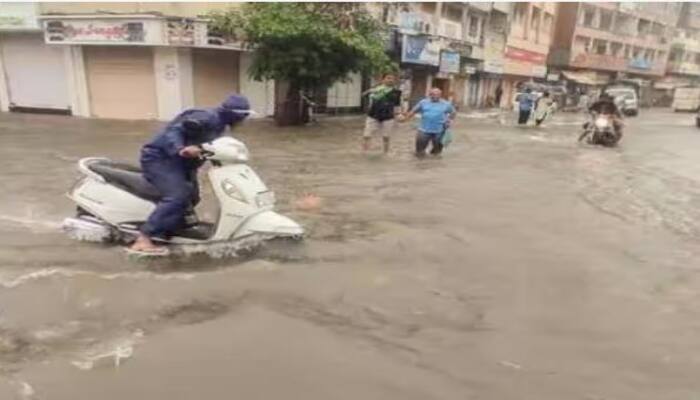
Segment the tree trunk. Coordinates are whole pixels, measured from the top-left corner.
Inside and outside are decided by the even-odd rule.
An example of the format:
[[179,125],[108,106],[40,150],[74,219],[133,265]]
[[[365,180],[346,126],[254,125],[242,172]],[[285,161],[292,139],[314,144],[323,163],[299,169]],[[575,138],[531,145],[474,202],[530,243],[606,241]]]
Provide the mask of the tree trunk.
[[304,103],[300,95],[300,89],[294,84],[290,83],[285,97],[282,101],[278,101],[276,105],[274,118],[278,125],[281,126],[300,125],[304,123],[304,118],[305,110]]

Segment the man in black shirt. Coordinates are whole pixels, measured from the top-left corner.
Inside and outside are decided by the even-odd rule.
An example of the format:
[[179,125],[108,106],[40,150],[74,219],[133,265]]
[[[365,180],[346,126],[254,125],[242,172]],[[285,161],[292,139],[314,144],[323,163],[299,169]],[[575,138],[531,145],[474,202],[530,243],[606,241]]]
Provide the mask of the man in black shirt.
[[369,94],[370,102],[370,106],[364,129],[363,138],[363,151],[369,150],[371,138],[376,132],[381,132],[383,139],[383,149],[384,153],[388,153],[390,144],[390,135],[394,128],[394,118],[401,104],[401,91],[395,88],[395,75],[389,73],[384,75],[382,79],[382,84],[365,92],[364,95]]

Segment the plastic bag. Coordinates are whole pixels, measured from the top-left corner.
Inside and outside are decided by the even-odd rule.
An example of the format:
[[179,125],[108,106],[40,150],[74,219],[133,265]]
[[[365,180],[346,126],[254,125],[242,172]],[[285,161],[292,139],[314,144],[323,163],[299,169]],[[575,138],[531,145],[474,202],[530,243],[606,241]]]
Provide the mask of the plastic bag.
[[451,129],[447,128],[441,137],[441,144],[445,147],[447,147],[453,140],[453,135]]

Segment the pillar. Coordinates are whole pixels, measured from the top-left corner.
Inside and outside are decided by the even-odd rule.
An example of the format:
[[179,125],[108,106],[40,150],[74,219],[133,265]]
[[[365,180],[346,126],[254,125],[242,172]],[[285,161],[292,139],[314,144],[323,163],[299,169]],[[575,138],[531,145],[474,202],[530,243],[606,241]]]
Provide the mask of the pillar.
[[5,112],[9,111],[9,101],[10,103],[9,90],[7,84],[6,75],[4,67],[3,59],[2,44],[2,38],[0,35],[0,110]]
[[64,47],[64,58],[68,91],[72,115],[83,117],[90,117],[90,108],[89,95],[82,46],[69,45]]
[[191,54],[189,49],[179,49],[175,47],[156,47],[154,54],[154,62],[157,103],[158,107],[158,119],[163,120],[169,120],[184,109],[193,105],[194,101],[192,78],[192,71]]

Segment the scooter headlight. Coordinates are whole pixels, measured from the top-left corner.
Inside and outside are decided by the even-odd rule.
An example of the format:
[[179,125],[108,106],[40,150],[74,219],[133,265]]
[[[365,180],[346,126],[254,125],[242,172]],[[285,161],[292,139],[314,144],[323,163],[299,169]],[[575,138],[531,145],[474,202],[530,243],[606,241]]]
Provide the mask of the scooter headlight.
[[245,197],[238,187],[228,179],[222,180],[221,187],[225,194],[230,197],[244,203],[249,203]]
[[597,118],[595,122],[595,126],[600,129],[602,129],[608,127],[608,120],[605,118]]

